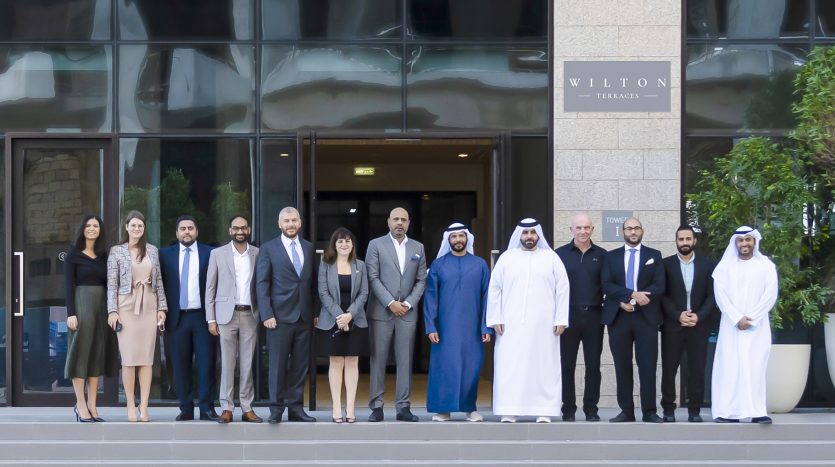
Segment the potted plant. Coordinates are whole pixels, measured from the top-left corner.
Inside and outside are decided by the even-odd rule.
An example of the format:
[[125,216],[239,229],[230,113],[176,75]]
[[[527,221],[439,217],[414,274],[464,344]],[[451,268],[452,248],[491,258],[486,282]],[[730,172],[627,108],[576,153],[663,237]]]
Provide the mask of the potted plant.
[[[713,169],[701,171],[696,193],[686,195],[691,215],[707,233],[707,242],[711,250],[720,252],[724,250],[731,235],[740,225],[755,225],[763,235],[760,250],[776,264],[780,282],[778,301],[771,313],[772,329],[776,331],[769,362],[769,385],[767,390],[769,410],[773,412],[790,411],[799,402],[807,381],[811,348],[808,338],[808,326],[826,321],[825,306],[833,291],[819,282],[816,268],[809,264],[810,253],[819,246],[824,237],[809,224],[807,213],[810,207],[819,205],[814,184],[807,175],[807,163],[802,152],[794,150],[791,143],[783,144],[761,137],[753,137],[742,140],[726,155],[715,159]],[[795,330],[800,332],[785,334],[780,330]]]

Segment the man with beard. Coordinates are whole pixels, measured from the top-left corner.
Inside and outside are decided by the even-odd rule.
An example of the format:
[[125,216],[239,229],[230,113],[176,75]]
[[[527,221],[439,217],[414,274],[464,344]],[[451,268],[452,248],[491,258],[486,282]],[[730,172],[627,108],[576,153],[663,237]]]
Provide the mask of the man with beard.
[[552,416],[560,415],[561,401],[561,379],[560,336],[568,326],[569,298],[569,280],[562,262],[545,240],[540,223],[527,217],[518,224],[510,240],[508,249],[497,261],[488,286],[487,323],[496,333],[493,397],[493,412],[502,417],[500,421],[513,423],[519,415],[537,416],[537,422],[549,423]]
[[169,360],[172,364],[174,386],[179,402],[180,413],[176,417],[177,421],[194,420],[194,396],[192,385],[192,364],[196,361],[197,371],[197,396],[201,420],[217,421],[218,416],[213,407],[213,392],[215,385],[215,369],[217,338],[211,335],[207,329],[205,310],[202,300],[205,295],[206,280],[211,247],[196,242],[199,233],[193,216],[183,215],[176,220],[176,236],[179,243],[160,249],[161,273],[169,308],[164,327],[164,341]]
[[659,423],[663,420],[657,415],[656,396],[656,371],[658,348],[658,330],[662,320],[660,300],[665,290],[665,279],[661,253],[657,250],[642,245],[643,230],[641,222],[633,217],[623,223],[625,246],[609,251],[605,256],[601,276],[601,281],[605,298],[601,321],[608,326],[609,342],[615,369],[617,402],[622,411],[609,422],[635,422],[633,394],[633,344],[639,373],[641,406],[644,422]]
[[715,263],[703,255],[696,255],[693,249],[697,243],[694,229],[688,225],[681,225],[676,232],[676,245],[678,253],[663,259],[667,291],[662,298],[662,307],[664,314],[661,351],[662,359],[661,403],[664,422],[675,422],[676,376],[682,355],[686,350],[687,360],[687,371],[688,422],[703,422],[699,414],[704,397],[704,378],[708,338],[711,330],[710,323],[715,304],[712,275]]
[[253,278],[258,248],[247,243],[250,230],[248,219],[239,215],[231,218],[229,232],[231,243],[212,250],[209,261],[206,289],[206,316],[209,332],[215,336],[220,336],[221,361],[221,372],[219,394],[221,413],[218,423],[230,423],[233,419],[234,404],[235,368],[237,363],[240,370],[240,382],[239,395],[243,421],[258,423],[263,422],[252,409],[254,390],[252,372],[257,336],[258,315],[255,305]]
[[721,311],[721,319],[712,376],[712,415],[717,423],[737,422],[742,418],[750,417],[752,423],[769,424],[773,421],[767,416],[766,399],[766,373],[771,343],[769,313],[778,298],[778,278],[775,264],[759,251],[760,233],[751,227],[743,226],[734,232],[722,258],[713,272],[715,299]]
[[427,411],[435,413],[432,421],[449,421],[451,412],[465,412],[468,421],[482,421],[483,417],[476,411],[478,380],[483,358],[484,343],[490,342],[493,331],[486,326],[485,313],[489,280],[489,270],[486,262],[473,254],[474,236],[462,223],[454,223],[446,229],[437,258],[432,264],[428,274],[424,305],[425,331],[432,344],[431,349],[427,394]]

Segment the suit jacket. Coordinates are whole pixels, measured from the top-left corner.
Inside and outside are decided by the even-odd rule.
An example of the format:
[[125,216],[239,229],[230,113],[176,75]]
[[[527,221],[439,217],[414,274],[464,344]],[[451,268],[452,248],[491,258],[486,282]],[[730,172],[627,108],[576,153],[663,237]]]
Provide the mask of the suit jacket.
[[[679,332],[683,329],[679,320],[681,312],[687,308],[687,295],[678,255],[675,254],[664,259],[663,263],[666,277],[666,292],[662,299],[662,307],[664,314],[664,332]],[[694,259],[694,274],[691,292],[691,310],[698,315],[697,328],[706,328],[710,327],[709,321],[715,308],[714,290],[712,274],[715,267],[715,263],[711,259],[701,255],[696,255]]]
[[377,320],[390,320],[395,316],[387,307],[392,300],[408,302],[412,308],[401,318],[407,321],[413,322],[417,320],[417,313],[416,309],[425,289],[426,273],[426,262],[423,244],[410,238],[406,244],[406,262],[403,273],[401,274],[396,251],[389,234],[371,240],[366,253],[366,265],[368,273],[368,279],[373,296],[367,308],[369,318]]
[[[131,293],[133,284],[132,277],[132,260],[127,242],[112,247],[108,256],[107,265],[107,312],[118,312],[118,304],[117,295],[127,295]],[[157,298],[157,311],[168,311],[168,306],[160,271],[160,261],[157,246],[146,244],[146,256],[152,263],[151,282],[151,287]]]
[[[650,303],[645,306],[637,306],[634,312],[641,316],[651,324],[658,326],[662,322],[661,300],[665,290],[665,279],[662,256],[659,251],[642,244],[640,250],[637,283],[638,291],[650,292]],[[621,302],[628,303],[631,299],[632,290],[626,288],[624,259],[625,247],[620,247],[606,253],[601,274],[601,282],[605,298],[602,314],[602,323],[608,325],[613,323],[619,313],[627,313],[619,307]]]
[[[220,325],[229,323],[233,316],[237,298],[239,294],[234,261],[235,247],[230,243],[211,251],[207,275],[205,300],[206,316],[207,321],[215,320]],[[255,291],[255,267],[259,248],[249,244],[248,254],[250,262],[250,300],[253,317],[258,321]]]
[[359,259],[351,262],[351,303],[346,305],[339,302],[341,295],[339,285],[338,269],[336,264],[329,264],[323,261],[320,264],[318,274],[318,289],[321,305],[317,328],[325,330],[329,330],[335,325],[337,316],[343,313],[343,309],[352,314],[352,323],[358,327],[364,328],[368,326],[366,316],[366,304],[368,296],[368,287],[365,263]]
[[[168,310],[165,325],[167,331],[173,331],[179,325],[180,311],[179,303],[180,285],[179,258],[180,244],[176,243],[159,250],[162,276],[168,306]],[[201,304],[205,307],[204,299],[209,258],[212,250],[210,246],[196,242],[199,262],[199,284]]]
[[272,318],[283,324],[292,324],[300,319],[304,322],[311,323],[313,316],[315,287],[313,278],[315,277],[314,251],[312,243],[298,237],[304,258],[301,276],[297,274],[280,236],[264,243],[260,248],[256,263],[256,295],[260,317],[262,322]]

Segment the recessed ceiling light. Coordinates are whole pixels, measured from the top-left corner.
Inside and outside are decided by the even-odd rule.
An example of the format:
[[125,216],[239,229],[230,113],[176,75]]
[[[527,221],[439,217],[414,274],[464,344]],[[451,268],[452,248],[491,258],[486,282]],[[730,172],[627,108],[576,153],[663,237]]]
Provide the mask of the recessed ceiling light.
[[356,213],[357,209],[355,208],[350,208],[349,211],[349,213],[354,214],[352,213]]
[[466,158],[470,155],[466,153],[461,153],[457,155],[459,156],[457,157],[462,158]]
[[289,157],[289,154],[287,153],[280,153],[279,156],[282,157]]

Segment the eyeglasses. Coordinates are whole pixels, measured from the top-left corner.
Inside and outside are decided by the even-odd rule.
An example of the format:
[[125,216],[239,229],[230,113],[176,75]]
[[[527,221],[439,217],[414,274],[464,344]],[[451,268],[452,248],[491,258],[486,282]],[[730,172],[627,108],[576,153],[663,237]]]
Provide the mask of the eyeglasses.
[[240,227],[236,226],[232,226],[231,228],[230,226],[230,230],[234,232],[244,232],[248,230],[250,228],[247,226]]
[[642,227],[638,226],[634,227],[625,227],[623,230],[626,232],[637,232],[642,230]]

